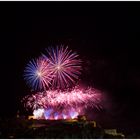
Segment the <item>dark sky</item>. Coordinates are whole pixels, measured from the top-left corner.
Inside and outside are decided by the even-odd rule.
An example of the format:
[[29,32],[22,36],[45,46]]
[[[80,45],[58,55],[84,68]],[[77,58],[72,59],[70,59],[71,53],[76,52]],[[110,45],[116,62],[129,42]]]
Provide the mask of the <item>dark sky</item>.
[[59,44],[69,45],[71,49],[79,53],[84,62],[83,74],[81,78],[87,85],[94,84],[95,88],[105,92],[108,94],[113,105],[104,112],[103,116],[116,120],[126,120],[130,122],[139,121],[140,115],[139,105],[140,83],[140,53],[139,49],[140,45],[140,2],[59,2],[0,2],[0,11],[1,39],[0,43],[1,51],[1,64],[2,62],[1,71],[1,87],[2,87],[0,95],[1,103],[1,110],[0,112],[1,116],[10,116],[15,115],[16,111],[20,108],[20,98],[29,93],[29,90],[23,79],[23,71],[25,66],[31,58],[38,57],[43,50],[48,46],[53,45],[61,45]]

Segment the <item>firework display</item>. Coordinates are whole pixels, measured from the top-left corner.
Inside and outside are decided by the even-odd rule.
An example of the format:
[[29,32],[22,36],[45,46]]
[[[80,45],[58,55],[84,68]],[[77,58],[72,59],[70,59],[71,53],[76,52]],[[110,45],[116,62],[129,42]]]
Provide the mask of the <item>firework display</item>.
[[[47,112],[48,110],[48,114],[47,118],[51,117],[55,115],[56,116],[55,114],[56,112],[58,117],[61,118],[65,116],[67,118],[74,115],[70,115],[71,113],[78,114],[82,113],[80,112],[89,107],[100,109],[101,107],[102,109],[101,102],[102,95],[96,90],[92,88],[85,89],[81,89],[77,87],[78,88],[75,88],[70,91],[66,91],[50,90],[43,92],[36,93],[26,97],[23,99],[26,101],[24,105],[26,108],[30,108],[33,110],[37,110],[41,108],[42,108]],[[43,113],[42,115],[44,115]]]
[[75,118],[79,115],[83,113],[85,109],[89,107],[98,109],[98,110],[102,108],[101,104],[101,100],[102,96],[101,96],[100,92],[91,87],[84,89],[79,86],[76,86],[75,81],[78,80],[78,76],[80,75],[81,71],[81,62],[82,62],[77,54],[73,52],[68,50],[68,47],[60,46],[61,47],[51,48],[47,49],[47,50],[45,54],[43,53],[41,57],[38,59],[30,61],[29,63],[26,67],[24,73],[24,78],[29,86],[33,89],[34,89],[35,93],[25,96],[22,101],[23,101],[24,107],[27,109],[32,109],[34,117],[37,119],[66,119]]
[[50,88],[64,89],[70,87],[72,87],[75,82],[80,74],[81,66],[81,60],[79,59],[77,54],[73,52],[68,50],[68,47],[65,48],[62,46],[58,47],[54,48],[56,49],[50,48],[47,50],[47,54],[45,56],[44,54],[38,59],[30,61],[28,65],[26,67],[24,73],[24,78],[29,86],[33,89],[36,90],[42,90],[40,89],[47,90],[45,89],[52,87]]
[[61,46],[62,47],[56,47],[55,49],[51,49],[53,48],[46,49],[46,55],[42,55],[45,57],[43,58],[49,59],[50,63],[52,67],[52,72],[53,72],[55,76],[53,81],[52,83],[53,87],[61,88],[65,88],[70,87],[73,83],[74,85],[75,80],[78,79],[79,73],[80,75],[81,65],[81,61],[82,60],[78,59],[78,55],[70,50],[69,52],[68,47],[65,48]]
[[44,59],[40,57],[39,59],[34,60],[30,61],[28,65],[26,67],[24,73],[24,78],[29,86],[35,90],[41,90],[41,89],[45,90],[47,86],[51,84],[51,79],[52,81],[53,76],[50,64],[48,60],[46,59]]

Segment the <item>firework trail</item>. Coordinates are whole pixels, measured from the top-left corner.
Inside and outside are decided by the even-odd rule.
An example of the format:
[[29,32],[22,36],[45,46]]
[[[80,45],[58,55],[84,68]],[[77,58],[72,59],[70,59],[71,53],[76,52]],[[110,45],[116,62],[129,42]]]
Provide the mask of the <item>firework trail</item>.
[[29,86],[33,89],[36,90],[45,90],[51,83],[51,79],[52,81],[53,76],[49,61],[46,59],[44,59],[40,57],[39,59],[33,60],[28,63],[24,71],[24,78]]
[[43,54],[43,57],[47,59],[49,59],[49,61],[51,65],[52,72],[53,72],[55,76],[53,80],[52,85],[53,88],[62,89],[70,87],[74,84],[76,79],[78,79],[78,77],[81,72],[80,73],[81,67],[81,61],[82,60],[78,59],[78,55],[74,52],[68,50],[68,47],[65,48],[62,46],[58,47],[57,46],[54,50],[53,48],[46,49],[46,55]]

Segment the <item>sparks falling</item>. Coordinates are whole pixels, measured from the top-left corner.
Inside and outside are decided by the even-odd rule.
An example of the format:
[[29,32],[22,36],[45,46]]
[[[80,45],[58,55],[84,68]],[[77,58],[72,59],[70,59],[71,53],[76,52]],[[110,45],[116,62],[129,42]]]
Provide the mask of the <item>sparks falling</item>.
[[[69,90],[66,91],[50,90],[43,92],[41,92],[34,94],[25,97],[25,104],[24,104],[27,109],[31,108],[33,111],[41,108],[47,111],[51,109],[51,115],[54,115],[54,113],[58,113],[59,118],[63,118],[62,117],[64,113],[66,118],[70,118],[70,113],[78,114],[78,116],[81,112],[89,107],[98,109],[99,111],[102,107],[101,104],[101,100],[102,96],[101,96],[100,92],[92,88],[85,89],[81,89],[77,87],[73,89],[69,91]],[[72,110],[74,111],[71,111]]]

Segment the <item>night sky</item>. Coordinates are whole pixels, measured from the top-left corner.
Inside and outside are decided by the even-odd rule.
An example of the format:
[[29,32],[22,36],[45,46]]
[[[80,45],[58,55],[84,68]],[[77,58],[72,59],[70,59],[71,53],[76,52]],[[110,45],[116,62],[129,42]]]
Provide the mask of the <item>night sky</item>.
[[21,113],[23,113],[21,109],[20,100],[23,96],[29,94],[30,90],[23,79],[23,73],[25,66],[30,59],[38,57],[43,52],[46,47],[59,45],[63,44],[68,46],[79,54],[82,60],[84,60],[83,75],[80,77],[84,84],[90,85],[94,85],[95,88],[105,92],[108,97],[107,107],[99,114],[98,119],[104,120],[106,122],[112,119],[112,122],[131,123],[134,125],[139,124],[140,112],[139,106],[140,102],[140,50],[139,52],[140,44],[140,2],[59,2],[0,2],[0,22],[1,27],[0,32],[1,39],[0,43],[1,51],[1,85],[0,98],[1,100],[0,115],[6,117],[14,116],[19,109]]

